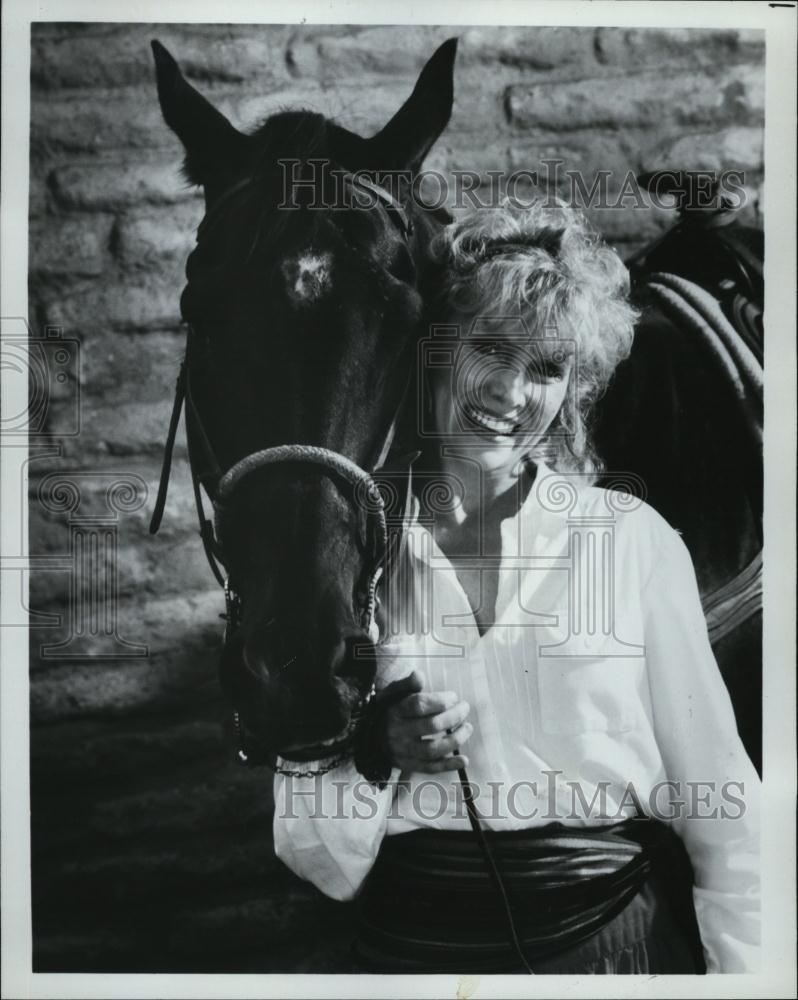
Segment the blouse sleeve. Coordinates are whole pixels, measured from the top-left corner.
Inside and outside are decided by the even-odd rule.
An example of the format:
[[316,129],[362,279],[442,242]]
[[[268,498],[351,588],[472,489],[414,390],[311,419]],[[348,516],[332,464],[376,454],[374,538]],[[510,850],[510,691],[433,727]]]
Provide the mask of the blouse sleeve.
[[659,548],[643,591],[646,651],[655,733],[669,782],[682,809],[673,821],[690,855],[695,874],[694,901],[709,972],[745,972],[758,970],[760,937],[759,818],[760,781],[738,735],[733,707],[710,646],[691,557],[680,536],[662,521]]
[[381,791],[370,785],[349,761],[325,774],[310,778],[297,778],[276,773],[274,784],[275,809],[273,825],[275,853],[295,874],[317,886],[326,895],[339,900],[350,900],[357,892],[374,862],[386,829],[387,820],[396,785],[393,780]]

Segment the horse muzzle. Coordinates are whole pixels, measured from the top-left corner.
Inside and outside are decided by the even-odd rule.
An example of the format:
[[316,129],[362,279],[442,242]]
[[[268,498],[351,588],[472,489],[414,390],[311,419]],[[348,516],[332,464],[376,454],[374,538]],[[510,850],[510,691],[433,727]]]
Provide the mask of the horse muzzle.
[[376,691],[374,684],[358,701],[350,713],[348,721],[336,734],[329,738],[304,742],[297,742],[281,747],[278,752],[280,757],[290,761],[301,762],[322,760],[342,754],[351,748],[361,722]]
[[307,649],[292,654],[284,644],[262,642],[258,635],[230,642],[223,653],[221,676],[230,702],[240,718],[246,742],[293,760],[314,760],[341,753],[351,744],[359,722],[373,695],[376,666],[375,646],[364,633],[337,640],[322,654],[311,655]]

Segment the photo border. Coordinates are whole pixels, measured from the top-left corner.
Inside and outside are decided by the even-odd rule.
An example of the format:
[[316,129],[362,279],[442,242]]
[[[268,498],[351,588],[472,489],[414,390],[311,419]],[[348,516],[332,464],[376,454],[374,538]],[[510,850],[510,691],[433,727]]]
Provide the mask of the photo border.
[[[480,976],[344,976],[287,974],[189,975],[31,973],[29,736],[27,631],[19,628],[0,630],[0,679],[2,778],[2,997],[357,997],[500,996],[639,997],[795,996],[795,584],[796,330],[795,325],[796,3],[589,2],[582,0],[537,2],[438,0],[396,6],[383,0],[303,0],[265,5],[251,0],[143,0],[114,2],[112,6],[90,0],[6,0],[2,9],[2,220],[0,308],[3,316],[27,316],[28,204],[31,21],[232,23],[532,25],[718,28],[759,28],[766,32],[765,216],[765,308],[768,336],[765,364],[764,618],[763,671],[764,698],[762,867],[763,871],[763,970],[760,974],[691,977]],[[1,462],[4,525],[17,524],[22,491]],[[12,396],[16,384],[3,372],[3,405],[16,412],[21,400]]]

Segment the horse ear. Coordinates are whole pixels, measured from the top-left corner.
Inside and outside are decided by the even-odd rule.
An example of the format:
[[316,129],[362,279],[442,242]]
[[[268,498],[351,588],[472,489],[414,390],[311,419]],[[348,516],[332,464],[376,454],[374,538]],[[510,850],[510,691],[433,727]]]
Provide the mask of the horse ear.
[[396,170],[409,169],[416,173],[433,145],[448,124],[453,104],[453,72],[458,38],[451,38],[442,44],[428,61],[420,73],[412,94],[382,130],[369,140],[374,167],[378,170]]
[[185,174],[192,183],[208,185],[221,174],[228,173],[242,158],[248,140],[215,107],[185,80],[175,59],[159,41],[153,40],[151,44],[155,61],[159,101],[165,121],[181,141],[186,151]]

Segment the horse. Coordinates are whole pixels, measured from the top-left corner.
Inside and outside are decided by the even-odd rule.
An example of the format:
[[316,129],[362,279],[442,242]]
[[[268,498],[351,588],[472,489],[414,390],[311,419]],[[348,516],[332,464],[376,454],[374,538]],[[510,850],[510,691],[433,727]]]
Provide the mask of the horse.
[[[188,264],[180,311],[187,326],[186,356],[179,375],[151,532],[156,532],[163,516],[175,434],[185,405],[188,449],[201,535],[209,562],[226,594],[227,632],[220,668],[221,686],[234,709],[242,759],[330,760],[345,752],[374,691],[379,621],[377,589],[389,547],[382,498],[373,477],[388,453],[410,377],[423,316],[422,286],[429,262],[429,242],[446,219],[410,197],[413,178],[451,117],[456,38],[443,43],[422,69],[411,95],[382,129],[366,139],[317,113],[305,110],[277,112],[249,133],[240,132],[184,78],[175,60],[158,40],[152,43],[160,105],[165,121],[184,145],[184,176],[204,190],[205,212]],[[214,505],[214,521],[205,512],[207,499]]]
[[[617,474],[631,472],[645,485],[646,499],[681,534],[693,560],[711,643],[734,707],[740,736],[754,765],[761,773],[762,647],[761,577],[762,569],[763,285],[763,231],[741,224],[720,197],[710,210],[684,210],[676,227],[628,261],[632,277],[633,299],[641,310],[630,357],[622,363],[594,415],[593,437],[608,472],[598,483],[610,485]],[[639,178],[645,187],[656,181],[656,174]]]

